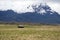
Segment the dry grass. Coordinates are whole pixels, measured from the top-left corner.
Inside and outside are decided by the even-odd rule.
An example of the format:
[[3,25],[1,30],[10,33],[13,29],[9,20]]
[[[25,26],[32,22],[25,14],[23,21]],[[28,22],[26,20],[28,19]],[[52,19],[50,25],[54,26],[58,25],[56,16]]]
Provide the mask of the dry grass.
[[28,27],[22,28],[17,28],[17,25],[3,25],[1,26],[0,24],[0,40],[60,40],[60,26],[50,26],[46,25],[38,26],[32,25],[34,26],[29,25]]

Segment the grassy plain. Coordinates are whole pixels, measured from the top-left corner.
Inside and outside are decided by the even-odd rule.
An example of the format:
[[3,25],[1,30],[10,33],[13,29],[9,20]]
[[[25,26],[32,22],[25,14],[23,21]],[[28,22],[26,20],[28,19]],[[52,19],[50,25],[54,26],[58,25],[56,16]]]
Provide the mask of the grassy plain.
[[55,26],[57,25],[24,25],[24,28],[20,28],[16,27],[19,25],[13,24],[14,25],[6,24],[0,24],[0,40],[60,40],[60,25]]

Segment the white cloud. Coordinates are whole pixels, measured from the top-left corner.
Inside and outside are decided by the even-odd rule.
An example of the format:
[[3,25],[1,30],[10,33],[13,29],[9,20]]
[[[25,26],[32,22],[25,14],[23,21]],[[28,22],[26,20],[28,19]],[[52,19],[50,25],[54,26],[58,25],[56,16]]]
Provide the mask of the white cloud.
[[53,1],[55,0],[51,1],[53,0],[0,0],[0,10],[6,10],[11,9],[18,12],[24,12],[31,11],[32,13],[33,9],[30,7],[28,10],[27,8],[29,5],[36,4],[43,2],[46,2],[51,8],[59,13],[60,13],[60,2],[59,4],[60,1],[59,0]]
[[48,4],[51,8],[53,10],[59,13],[60,15],[60,3],[48,3]]
[[27,8],[29,5],[36,4],[37,1],[0,1],[0,10],[6,10],[11,9],[18,12],[23,12],[32,11],[32,8],[28,9]]
[[12,9],[18,11],[19,12],[23,12],[24,10],[24,12],[28,11],[32,11],[30,10],[31,8],[28,10],[27,8],[30,4],[31,6],[33,2],[31,1],[26,1],[20,2],[16,1],[18,2],[15,1],[12,5],[13,5]]

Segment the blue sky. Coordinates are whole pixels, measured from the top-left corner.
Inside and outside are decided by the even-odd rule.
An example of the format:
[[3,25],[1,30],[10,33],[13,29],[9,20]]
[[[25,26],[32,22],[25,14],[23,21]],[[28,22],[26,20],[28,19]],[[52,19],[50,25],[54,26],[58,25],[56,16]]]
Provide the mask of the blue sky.
[[10,9],[18,12],[29,12],[27,11],[32,12],[34,10],[30,7],[29,9],[26,8],[30,5],[32,5],[42,3],[47,3],[47,5],[48,5],[53,9],[51,10],[57,11],[60,15],[60,0],[0,0],[0,10],[6,10]]

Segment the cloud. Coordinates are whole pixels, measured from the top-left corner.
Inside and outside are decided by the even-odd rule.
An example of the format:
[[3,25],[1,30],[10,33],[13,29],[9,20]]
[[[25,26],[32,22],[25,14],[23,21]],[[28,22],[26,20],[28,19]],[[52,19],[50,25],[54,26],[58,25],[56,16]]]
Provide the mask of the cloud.
[[50,3],[52,2],[48,3],[48,4],[51,8],[53,10],[59,13],[60,15],[60,3]]
[[56,3],[60,3],[60,0],[50,0]]
[[11,9],[18,12],[22,12],[33,11],[32,8],[28,9],[27,8],[28,6],[34,4],[39,3],[36,1],[0,1],[0,10],[6,10]]
[[60,13],[60,0],[0,0],[0,10],[6,10],[11,9],[18,12],[28,12],[26,11],[32,12],[34,10],[30,7],[31,8],[27,9],[28,6],[34,4],[38,4],[42,2],[43,3],[45,3],[46,2],[51,8],[59,13]]

